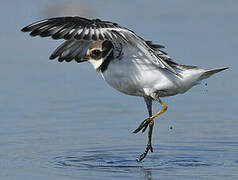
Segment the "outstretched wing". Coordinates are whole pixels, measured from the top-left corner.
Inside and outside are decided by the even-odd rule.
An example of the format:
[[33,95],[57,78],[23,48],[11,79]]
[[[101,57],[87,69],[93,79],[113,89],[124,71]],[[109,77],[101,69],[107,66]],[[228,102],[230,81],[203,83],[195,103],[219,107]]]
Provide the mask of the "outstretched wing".
[[123,32],[129,33],[133,33],[133,32],[129,30],[118,25],[118,24],[107,21],[102,21],[98,19],[96,19],[90,20],[85,18],[79,17],[59,17],[55,18],[45,19],[31,24],[27,26],[22,29],[23,32],[31,32],[30,35],[33,36],[49,37],[50,36],[54,39],[63,39],[67,40],[71,39],[80,40],[95,40],[93,41],[100,40],[112,40],[114,39],[114,35],[111,31],[116,31],[120,33]]
[[82,62],[87,58],[86,53],[90,45],[93,41],[104,40],[109,40],[113,42],[114,46],[114,55],[119,56],[121,52],[121,46],[119,42],[119,38],[122,37],[126,40],[126,36],[132,35],[135,36],[134,32],[122,27],[115,23],[107,21],[102,21],[98,19],[89,20],[85,18],[79,17],[59,17],[55,18],[45,19],[31,24],[27,26],[22,29],[23,32],[30,32],[30,36],[52,37],[54,39],[63,39],[68,40],[62,44],[54,51],[50,57],[51,60],[57,57],[59,62],[66,61],[68,62],[74,59],[78,62]]
[[125,43],[130,46],[135,47],[139,44],[145,49],[151,52],[151,55],[156,57],[150,59],[154,59],[159,67],[165,68],[174,73],[177,74],[173,68],[166,62],[164,57],[167,57],[166,53],[160,50],[158,50],[164,46],[154,44],[150,41],[146,41],[137,35],[132,31],[126,28],[122,27],[115,23],[107,21],[101,21],[100,19],[96,19],[90,20],[85,18],[79,17],[59,17],[55,18],[45,19],[31,24],[27,26],[22,29],[23,32],[30,32],[30,36],[35,36],[48,37],[50,36],[54,39],[63,39],[68,40],[57,48],[50,57],[51,60],[57,57],[60,62],[64,60],[69,61],[74,59],[78,62],[84,61],[86,57],[86,52],[90,45],[92,41],[105,40],[109,40],[113,42],[114,48],[114,56],[116,57],[121,55],[122,49],[123,46],[121,44]]

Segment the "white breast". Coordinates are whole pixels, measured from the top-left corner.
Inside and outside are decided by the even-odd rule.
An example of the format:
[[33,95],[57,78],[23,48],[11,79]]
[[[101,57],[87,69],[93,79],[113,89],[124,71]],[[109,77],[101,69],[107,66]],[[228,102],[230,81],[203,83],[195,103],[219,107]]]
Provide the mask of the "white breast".
[[109,64],[108,68],[102,75],[106,82],[111,86],[119,91],[129,95],[142,96],[149,95],[154,92],[158,90],[165,89],[169,89],[173,90],[176,89],[176,84],[173,83],[170,78],[163,74],[168,72],[163,69],[153,65],[150,61],[139,61],[134,58],[129,60],[128,59],[124,59],[113,61]]

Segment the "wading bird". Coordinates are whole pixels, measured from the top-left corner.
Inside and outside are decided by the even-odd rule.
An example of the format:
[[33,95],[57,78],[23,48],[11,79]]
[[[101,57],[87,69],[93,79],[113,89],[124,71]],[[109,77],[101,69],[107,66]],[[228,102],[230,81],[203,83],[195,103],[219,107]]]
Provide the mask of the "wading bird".
[[[202,80],[220,71],[227,69],[227,67],[212,69],[206,69],[188,65],[182,65],[175,62],[163,51],[161,50],[164,46],[145,40],[130,30],[112,22],[95,19],[92,20],[81,17],[57,17],[55,18],[45,19],[34,23],[27,26],[22,29],[23,32],[30,32],[31,36],[51,37],[54,39],[63,39],[67,40],[63,43],[51,54],[50,59],[54,59],[58,57],[58,62],[69,62],[73,60],[79,63],[87,61],[92,64],[96,71],[100,73],[105,81],[111,86],[121,92],[130,95],[143,97],[147,107],[149,117],[143,121],[133,133],[144,132],[149,125],[148,138],[148,143],[144,153],[139,156],[138,161],[143,160],[149,151],[153,152],[152,143],[152,132],[154,124],[154,119],[166,111],[168,106],[160,99],[161,97],[172,96],[180,93],[184,93]],[[152,100],[158,101],[162,107],[160,111],[152,115]]]

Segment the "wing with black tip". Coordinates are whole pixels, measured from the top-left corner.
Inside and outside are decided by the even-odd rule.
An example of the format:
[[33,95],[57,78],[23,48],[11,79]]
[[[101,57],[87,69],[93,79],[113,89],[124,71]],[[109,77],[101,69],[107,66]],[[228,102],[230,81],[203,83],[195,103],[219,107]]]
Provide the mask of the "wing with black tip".
[[113,42],[114,46],[114,53],[115,57],[120,56],[122,48],[119,41],[126,41],[128,40],[127,36],[136,36],[133,32],[127,29],[122,27],[115,23],[107,21],[102,21],[98,19],[94,19],[92,20],[81,17],[57,17],[55,18],[45,19],[31,24],[21,29],[24,32],[30,32],[30,36],[51,37],[54,39],[63,39],[67,40],[62,44],[54,51],[50,57],[50,59],[54,59],[58,57],[58,61],[60,62],[64,61],[69,62],[74,59],[78,62],[84,62],[87,58],[86,53],[92,41],[109,40]]
[[52,60],[58,57],[58,61],[61,62],[65,61],[68,62],[74,60],[79,63],[88,60],[87,53],[87,51],[90,46],[92,42],[93,41],[77,40],[68,40],[63,43],[51,54],[50,59]]
[[[147,58],[152,60],[150,61],[159,67],[168,69],[170,71],[176,74],[175,70],[166,62],[169,58],[166,53],[160,50],[164,46],[155,44],[150,41],[146,41],[142,38],[138,36],[132,31],[126,28],[122,27],[115,23],[107,21],[103,21],[99,19],[92,19],[92,20],[81,17],[58,17],[54,18],[46,19],[30,24],[22,29],[23,32],[30,32],[31,36],[51,37],[54,39],[63,39],[68,40],[57,48],[50,57],[51,60],[57,57],[60,62],[64,61],[64,60],[68,62],[74,59],[78,62],[85,61],[86,56],[85,52],[89,47],[92,41],[105,40],[109,40],[113,43],[114,47],[114,57],[118,57],[122,55],[122,51],[126,51],[130,52],[132,48],[136,48],[135,53],[142,51],[147,51],[151,52],[151,56]],[[127,48],[123,49],[124,45]]]
[[114,31],[128,33],[133,33],[133,32],[125,28],[119,26],[118,24],[107,21],[102,21],[98,19],[94,19],[92,20],[80,17],[57,17],[55,18],[45,19],[31,24],[27,26],[22,29],[23,32],[30,32],[30,35],[33,36],[49,37],[50,36],[54,39],[63,39],[67,40],[71,39],[80,40],[103,40],[107,39],[108,40],[113,40],[115,35],[111,32]]

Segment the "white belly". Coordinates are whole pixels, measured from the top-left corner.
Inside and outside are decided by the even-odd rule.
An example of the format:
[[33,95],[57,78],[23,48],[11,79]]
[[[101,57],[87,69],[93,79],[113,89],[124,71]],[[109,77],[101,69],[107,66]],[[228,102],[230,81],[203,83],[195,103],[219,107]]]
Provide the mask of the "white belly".
[[173,82],[167,74],[164,73],[168,73],[166,70],[153,66],[132,63],[132,61],[123,62],[123,61],[116,61],[109,64],[108,68],[102,75],[106,82],[111,86],[121,92],[127,94],[137,96],[148,96],[157,91],[162,90],[166,90],[166,94],[162,96],[167,96],[177,94],[177,84]]

